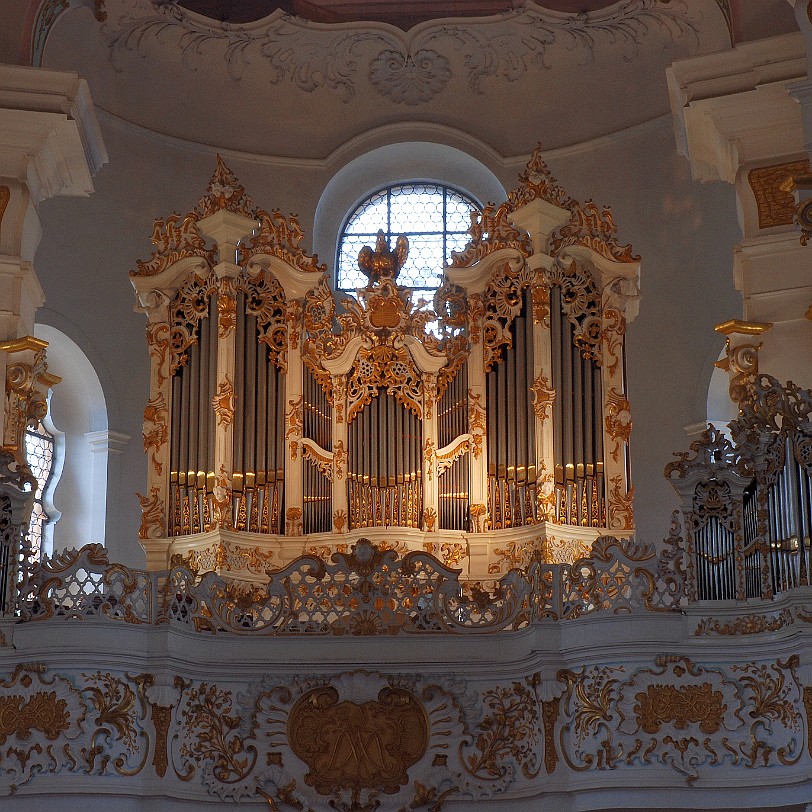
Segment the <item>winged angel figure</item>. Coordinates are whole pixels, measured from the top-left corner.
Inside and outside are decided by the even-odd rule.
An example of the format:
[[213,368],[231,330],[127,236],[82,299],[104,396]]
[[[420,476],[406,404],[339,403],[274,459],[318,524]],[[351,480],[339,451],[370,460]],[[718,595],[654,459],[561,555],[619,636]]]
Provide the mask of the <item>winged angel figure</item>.
[[359,253],[358,264],[360,269],[368,279],[368,287],[375,286],[382,278],[396,280],[399,272],[407,260],[409,247],[408,239],[405,235],[401,235],[397,238],[394,252],[390,250],[383,230],[378,230],[375,251],[369,246],[364,246]]

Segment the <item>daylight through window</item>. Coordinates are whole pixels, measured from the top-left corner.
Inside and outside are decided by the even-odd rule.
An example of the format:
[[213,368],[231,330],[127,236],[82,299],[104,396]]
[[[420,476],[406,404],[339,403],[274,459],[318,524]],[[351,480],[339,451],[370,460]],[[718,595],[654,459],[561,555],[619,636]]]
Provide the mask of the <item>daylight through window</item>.
[[339,243],[337,263],[337,289],[348,291],[367,285],[367,280],[358,267],[358,253],[364,245],[374,246],[377,231],[383,228],[392,247],[398,235],[405,234],[409,240],[409,257],[398,277],[398,284],[415,289],[418,296],[423,292],[429,300],[441,283],[443,266],[449,262],[452,251],[461,251],[469,240],[470,210],[482,208],[475,200],[462,192],[441,184],[413,182],[389,186],[372,194],[357,207],[348,218]]
[[38,561],[42,553],[43,530],[49,519],[43,504],[43,494],[49,482],[53,469],[55,446],[54,436],[40,423],[33,429],[27,429],[25,436],[26,459],[38,484],[35,492],[34,503],[29,526],[29,539],[33,558]]

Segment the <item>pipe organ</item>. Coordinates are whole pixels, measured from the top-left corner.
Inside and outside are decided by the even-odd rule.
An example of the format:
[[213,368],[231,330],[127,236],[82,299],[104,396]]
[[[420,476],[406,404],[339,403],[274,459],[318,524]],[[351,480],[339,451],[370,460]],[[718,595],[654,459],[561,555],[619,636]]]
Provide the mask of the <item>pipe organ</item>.
[[408,549],[427,549],[464,566],[473,578],[497,575],[539,553],[554,562],[582,556],[600,533],[629,534],[633,529],[628,443],[631,423],[624,376],[625,323],[636,314],[640,260],[617,242],[610,211],[572,200],[554,181],[537,150],[506,202],[472,213],[469,245],[451,258],[431,311],[397,280],[408,258],[408,240],[401,236],[391,248],[383,232],[358,257],[369,284],[337,303],[326,268],[301,248],[303,233],[296,219],[258,209],[220,158],[206,194],[189,214],[155,222],[153,256],[130,274],[141,310],[146,313],[152,384],[143,427],[149,474],[140,534],[152,569],[212,545],[222,563],[236,544],[280,565],[306,551],[344,550],[360,533]]

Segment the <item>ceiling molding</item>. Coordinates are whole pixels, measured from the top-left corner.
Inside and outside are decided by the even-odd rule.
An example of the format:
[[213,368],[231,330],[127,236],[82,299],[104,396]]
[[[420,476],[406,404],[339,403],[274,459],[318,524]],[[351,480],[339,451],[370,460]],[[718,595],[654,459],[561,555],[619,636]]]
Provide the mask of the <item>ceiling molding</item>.
[[235,25],[223,24],[169,2],[151,2],[143,11],[123,3],[124,13],[104,27],[114,67],[125,52],[145,53],[153,46],[178,49],[188,70],[195,70],[198,62],[220,56],[231,80],[240,81],[249,65],[263,64],[271,85],[287,80],[306,94],[324,88],[337,92],[346,103],[355,97],[358,82],[365,79],[378,94],[396,104],[413,107],[434,99],[447,88],[461,54],[469,90],[480,96],[491,79],[513,82],[529,71],[551,68],[549,50],[554,44],[582,52],[586,61],[594,60],[596,47],[607,44],[622,50],[625,60],[635,59],[645,37],[656,31],[672,40],[687,35],[698,41],[699,21],[692,18],[683,0],[626,0],[592,13],[566,14],[545,9],[530,0],[521,9],[487,17],[427,21],[406,32],[385,23],[317,24],[277,11],[257,22]]

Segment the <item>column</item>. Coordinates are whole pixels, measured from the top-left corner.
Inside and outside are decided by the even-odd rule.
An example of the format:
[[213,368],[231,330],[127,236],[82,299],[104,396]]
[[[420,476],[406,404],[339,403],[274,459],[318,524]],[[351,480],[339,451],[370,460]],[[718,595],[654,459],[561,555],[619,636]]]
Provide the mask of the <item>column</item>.
[[[0,470],[9,480],[0,485],[0,494],[9,498],[11,521],[17,528],[26,525],[31,507],[30,496],[21,490],[27,476],[23,442],[26,423],[40,419],[46,414],[48,389],[61,379],[48,371],[45,355],[46,343],[32,337],[36,311],[45,301],[34,267],[34,256],[42,234],[38,211],[39,203],[55,195],[86,196],[93,192],[92,176],[108,160],[86,82],[76,74],[0,64],[0,262],[0,373],[5,381],[5,391],[2,430],[4,450]],[[13,613],[19,535],[10,546],[0,547],[0,616]]]
[[743,238],[734,250],[734,281],[742,296],[742,313],[730,314],[730,320],[753,324],[772,324],[770,331],[759,334],[759,367],[783,382],[789,379],[804,387],[812,388],[812,285],[809,274],[812,246],[805,245],[809,235],[799,232],[794,220],[802,227],[812,209],[808,202],[811,184],[809,159],[812,142],[812,86],[806,73],[807,55],[812,43],[812,21],[809,16],[809,0],[794,3],[801,32],[767,40],[743,43],[728,51],[677,61],[668,71],[678,150],[689,159],[694,178],[703,182],[723,180],[734,186]]

